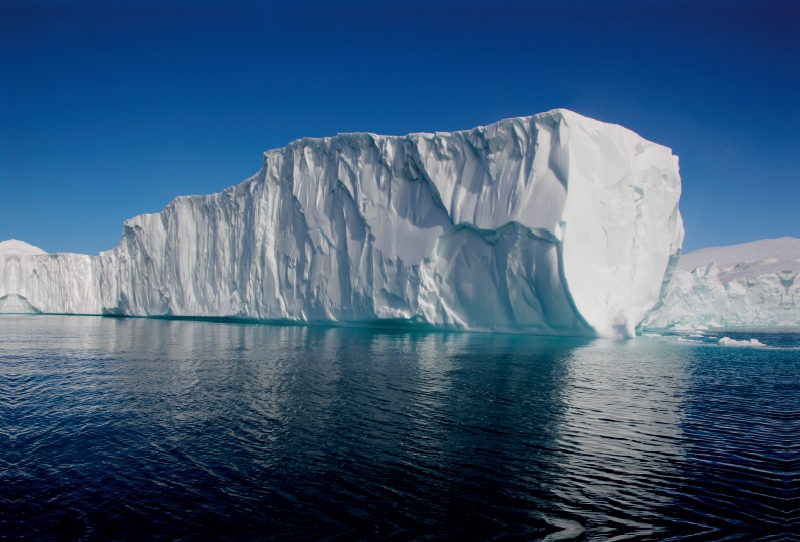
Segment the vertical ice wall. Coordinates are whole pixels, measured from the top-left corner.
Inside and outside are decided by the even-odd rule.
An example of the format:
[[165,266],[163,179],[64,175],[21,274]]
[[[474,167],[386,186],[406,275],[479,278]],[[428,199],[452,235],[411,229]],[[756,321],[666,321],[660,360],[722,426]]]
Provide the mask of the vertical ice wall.
[[9,240],[0,243],[0,313],[100,314],[102,310],[99,292],[99,258],[90,256],[77,254],[48,254],[39,248],[17,240]]
[[229,316],[284,321],[359,323],[387,320],[425,326],[473,330],[613,336],[628,336],[658,301],[666,278],[679,257],[683,231],[678,205],[681,188],[676,158],[669,149],[645,140],[623,127],[601,123],[562,109],[538,115],[511,119],[469,131],[389,137],[368,134],[345,134],[323,139],[304,139],[265,154],[264,166],[253,178],[215,195],[178,197],[162,212],[126,220],[120,247],[99,256],[96,269],[101,312],[130,315]]

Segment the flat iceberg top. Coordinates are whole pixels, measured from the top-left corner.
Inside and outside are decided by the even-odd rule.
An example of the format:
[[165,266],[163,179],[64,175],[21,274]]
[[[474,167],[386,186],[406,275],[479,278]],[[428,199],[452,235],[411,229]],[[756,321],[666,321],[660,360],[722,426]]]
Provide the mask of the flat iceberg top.
[[800,259],[800,239],[789,237],[773,239],[767,239],[741,244],[700,249],[682,255],[678,267],[691,272],[698,267],[707,265],[713,262],[719,267],[725,267],[743,262],[761,260],[770,258],[794,260]]
[[800,239],[789,237],[774,239],[768,239],[747,243],[729,246],[705,248],[682,255],[679,264],[680,268],[690,272],[699,267],[703,267],[714,263],[719,271],[720,280],[727,281],[737,278],[752,278],[765,273],[778,273],[784,271],[800,271]]
[[12,239],[0,242],[0,256],[13,255],[43,255],[47,254],[45,251],[37,247],[16,239]]

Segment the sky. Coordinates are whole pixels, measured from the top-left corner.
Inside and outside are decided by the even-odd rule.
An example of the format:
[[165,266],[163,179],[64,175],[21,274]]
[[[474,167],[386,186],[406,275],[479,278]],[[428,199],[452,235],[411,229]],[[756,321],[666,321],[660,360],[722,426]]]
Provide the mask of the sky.
[[125,218],[160,211],[177,195],[213,193],[252,176],[262,166],[263,152],[302,137],[361,131],[390,135],[465,129],[561,107],[631,129],[647,139],[670,147],[680,158],[683,194],[680,204],[686,227],[685,251],[784,236],[800,237],[800,5],[796,2],[691,1],[445,1],[441,0],[244,2],[176,1],[0,1],[0,239],[18,238],[50,252],[97,253],[117,246]]

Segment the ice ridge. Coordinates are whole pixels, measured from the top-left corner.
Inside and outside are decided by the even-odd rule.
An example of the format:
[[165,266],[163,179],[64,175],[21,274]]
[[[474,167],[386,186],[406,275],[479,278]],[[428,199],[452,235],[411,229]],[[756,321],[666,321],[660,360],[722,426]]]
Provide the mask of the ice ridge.
[[39,312],[73,312],[143,316],[218,316],[273,321],[367,325],[384,322],[433,328],[547,334],[628,337],[660,299],[679,259],[684,229],[679,211],[680,183],[677,157],[667,148],[648,141],[629,130],[560,109],[532,116],[507,119],[485,127],[450,133],[417,133],[402,137],[357,133],[318,139],[305,138],[264,154],[264,167],[250,179],[214,195],[178,197],[160,213],[140,215],[125,222],[120,246],[95,257],[75,255],[0,256],[0,299],[15,294]]

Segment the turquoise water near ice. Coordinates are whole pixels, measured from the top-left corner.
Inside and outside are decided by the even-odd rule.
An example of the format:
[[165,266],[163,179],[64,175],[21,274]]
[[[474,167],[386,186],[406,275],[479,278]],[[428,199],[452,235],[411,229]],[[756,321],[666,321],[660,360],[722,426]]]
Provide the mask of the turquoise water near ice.
[[[443,333],[92,317],[5,315],[0,318],[0,537],[32,539],[431,540],[619,540],[795,540],[800,527],[800,333],[756,330],[640,338],[624,341],[459,333]],[[739,341],[757,338],[765,347],[720,345],[723,335]]]

